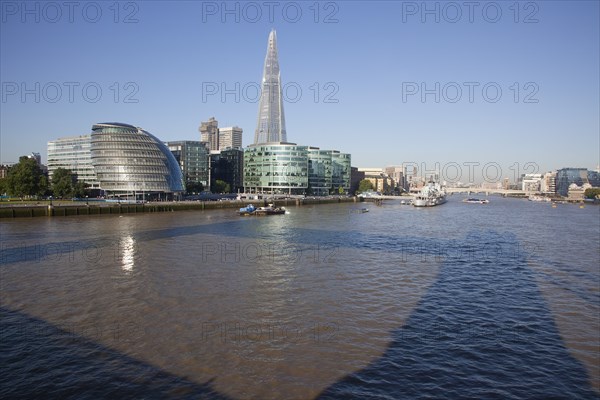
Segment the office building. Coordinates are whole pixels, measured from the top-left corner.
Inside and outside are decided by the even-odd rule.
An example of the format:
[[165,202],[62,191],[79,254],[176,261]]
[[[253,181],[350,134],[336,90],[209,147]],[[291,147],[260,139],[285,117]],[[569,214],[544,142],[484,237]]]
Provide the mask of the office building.
[[211,187],[214,187],[216,181],[219,180],[223,181],[228,184],[230,188],[230,192],[235,193],[243,191],[244,150],[239,147],[234,148],[229,148],[210,155],[210,177]]
[[366,178],[365,177],[365,172],[363,171],[359,171],[357,167],[351,167],[351,184],[350,193],[353,194],[358,190],[360,182],[361,181]]
[[228,148],[242,148],[242,137],[243,129],[236,126],[232,127],[218,128],[218,150],[224,150]]
[[219,149],[218,121],[212,116],[207,122],[201,122],[199,129],[201,136],[200,141],[206,143],[209,151],[215,151]]
[[206,143],[199,141],[171,141],[166,143],[168,148],[174,156],[182,171],[184,181],[187,183],[201,183],[205,188],[209,186],[209,151]]
[[49,178],[51,182],[55,170],[59,168],[68,169],[75,175],[77,180],[87,183],[91,189],[96,189],[100,187],[92,161],[91,156],[91,135],[76,136],[60,138],[53,141],[49,141],[47,145],[48,164],[47,165]]
[[350,154],[344,153],[334,150],[331,151],[332,157],[332,194],[348,194],[350,190],[351,168],[351,158]]
[[582,188],[584,184],[588,184],[592,187],[600,187],[600,173],[582,168],[563,168],[556,171],[556,192],[564,197],[568,196],[569,188],[573,183]]
[[373,185],[375,191],[384,194],[392,194],[394,187],[394,181],[384,172],[382,168],[358,168],[358,172],[364,173],[364,179],[370,180]]
[[541,183],[540,191],[543,193],[547,194],[552,195],[556,193],[556,171],[552,171],[544,174]]
[[350,190],[351,162],[350,155],[333,150],[320,150],[319,148],[299,145],[287,141],[281,89],[281,83],[278,59],[276,35],[274,29],[269,35],[267,52],[263,73],[263,82],[254,141],[244,152],[244,189],[246,193],[284,194],[295,195],[321,195],[346,193]]
[[41,161],[41,157],[40,153],[34,152],[31,153],[31,154],[27,156],[28,158],[33,159],[35,160],[39,167],[40,166],[41,168],[42,164]]
[[541,182],[543,178],[543,174],[525,174],[522,179],[522,190],[527,193],[531,192],[536,193],[541,191]]
[[246,193],[291,194],[305,194],[308,184],[308,146],[300,146],[293,143],[278,143],[272,144],[250,145],[244,152],[244,187]]
[[278,59],[277,40],[275,30],[273,30],[269,33],[267,52],[265,59],[263,71],[263,75],[257,122],[257,126],[255,132],[254,145],[275,142],[287,142],[287,137],[285,125],[282,90],[279,64]]
[[325,150],[321,150],[316,147],[308,147],[307,151],[309,172],[307,194],[319,196],[322,195],[328,195],[332,186],[332,156],[331,151]]
[[395,186],[393,190],[399,193],[407,189],[406,184],[404,170],[404,166],[389,166],[384,169],[384,173],[388,175],[389,177],[393,179]]

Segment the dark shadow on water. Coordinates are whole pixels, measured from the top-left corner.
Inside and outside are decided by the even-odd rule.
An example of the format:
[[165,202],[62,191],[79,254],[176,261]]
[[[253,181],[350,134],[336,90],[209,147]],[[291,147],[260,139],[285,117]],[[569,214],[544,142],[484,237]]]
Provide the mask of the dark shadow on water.
[[[524,257],[518,259],[474,260],[470,263],[462,259],[445,261],[436,280],[403,326],[392,333],[392,341],[383,355],[365,368],[348,375],[322,392],[319,399],[422,399],[436,398],[459,399],[463,398],[482,399],[494,398],[511,399],[596,399],[600,397],[590,386],[587,373],[583,365],[569,354],[559,334],[550,310],[543,299]],[[467,240],[477,239],[484,242],[499,244],[502,249],[513,246],[516,239],[512,234],[500,234],[489,232],[473,232]]]
[[[438,277],[412,313],[405,325],[392,332],[392,341],[382,356],[364,369],[351,373],[322,392],[321,398],[385,399],[464,398],[600,399],[589,384],[586,370],[581,363],[570,355],[560,336],[552,315],[537,286],[534,273],[527,265],[527,251],[512,234],[499,234],[491,231],[475,232],[462,239],[443,239],[402,236],[371,235],[358,232],[323,231],[290,227],[290,242],[305,246],[326,245],[368,250],[405,251],[410,254],[438,257],[442,264]],[[0,308],[0,398],[227,398],[212,389],[211,382],[200,384],[173,375],[89,340],[61,330],[43,321],[18,312]],[[253,227],[239,220],[212,224],[134,232],[135,241],[148,241],[199,234],[210,234],[244,238],[256,237]],[[3,249],[1,265],[32,261],[27,254],[36,249],[26,245],[15,249]],[[114,239],[107,237],[57,245],[55,253],[72,251],[68,246],[109,246]]]
[[210,381],[200,385],[185,378],[176,376],[70,332],[59,329],[44,321],[0,306],[0,399],[149,399],[180,398],[209,399],[229,399],[214,390]]

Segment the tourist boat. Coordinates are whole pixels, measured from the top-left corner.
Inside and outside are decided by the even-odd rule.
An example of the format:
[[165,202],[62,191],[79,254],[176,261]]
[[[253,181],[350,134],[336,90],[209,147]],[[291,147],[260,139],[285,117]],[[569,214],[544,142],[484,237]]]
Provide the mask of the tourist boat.
[[447,201],[445,192],[438,183],[429,182],[413,200],[413,206],[418,207],[431,207],[443,204]]
[[274,207],[273,203],[265,207],[260,207],[256,208],[251,204],[245,207],[239,209],[239,214],[243,216],[247,216],[254,215],[258,216],[267,215],[278,215],[287,213],[285,207]]
[[486,199],[468,198],[461,201],[465,202],[463,203],[480,204],[488,204],[489,202],[490,201]]

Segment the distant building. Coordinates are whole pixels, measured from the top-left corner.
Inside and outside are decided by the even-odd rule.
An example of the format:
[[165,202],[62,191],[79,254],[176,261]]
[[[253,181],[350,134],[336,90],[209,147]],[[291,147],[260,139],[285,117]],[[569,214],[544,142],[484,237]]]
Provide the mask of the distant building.
[[68,169],[75,175],[77,180],[88,184],[91,189],[98,189],[100,186],[92,161],[91,154],[91,135],[76,136],[60,138],[53,141],[49,141],[47,145],[48,173],[51,182],[55,170],[59,168]]
[[206,143],[209,151],[216,150],[220,149],[219,148],[218,122],[213,116],[207,121],[201,123],[199,129],[201,136],[200,141]]
[[202,122],[199,128],[200,134],[200,141],[205,143],[209,151],[218,151],[234,147],[242,147],[242,137],[243,129],[236,126],[220,128],[218,126],[218,121],[212,116],[208,121]]
[[242,148],[242,137],[243,129],[236,126],[234,127],[227,127],[218,129],[218,150],[224,150],[228,148]]
[[366,178],[365,177],[365,172],[363,171],[359,171],[357,167],[351,167],[351,184],[350,193],[354,194],[358,190],[360,182],[361,181]]
[[392,194],[395,187],[394,180],[385,173],[382,168],[358,168],[358,171],[364,173],[366,179],[372,182],[375,191],[386,194]]
[[384,169],[384,171],[389,177],[393,179],[395,186],[394,190],[398,189],[399,192],[403,191],[407,189],[405,175],[404,166],[389,166]]
[[524,174],[522,181],[522,189],[525,193],[530,192],[536,193],[541,191],[542,174]]
[[578,185],[574,183],[569,186],[567,194],[567,198],[570,200],[577,201],[583,201],[585,197],[584,195],[586,189],[591,187],[591,185],[587,184],[587,183],[582,186],[578,186]]
[[211,187],[214,187],[216,181],[219,180],[226,182],[230,187],[230,192],[235,193],[243,191],[244,150],[240,147],[230,148],[217,152],[210,154],[210,177]]
[[564,197],[568,196],[569,188],[572,184],[582,187],[584,184],[588,184],[592,187],[600,187],[600,173],[594,171],[590,171],[584,168],[563,168],[556,171],[556,193],[557,193]]
[[543,193],[547,194],[552,195],[556,194],[556,175],[557,175],[556,171],[551,171],[546,173],[545,173],[542,180],[541,181],[541,186],[540,191]]
[[510,188],[510,183],[509,178],[505,177],[502,182],[502,189],[507,190],[511,189]]
[[9,165],[0,165],[0,179],[6,178],[8,174],[8,171],[10,167]]
[[588,170],[588,183],[593,187],[600,187],[600,171],[594,171]]
[[42,166],[41,160],[41,156],[40,153],[34,152],[31,153],[31,154],[27,156],[28,158],[33,159],[36,161],[39,166]]
[[172,141],[165,143],[175,158],[182,171],[183,177],[185,182],[201,183],[205,187],[209,187],[209,151],[206,143],[199,141]]

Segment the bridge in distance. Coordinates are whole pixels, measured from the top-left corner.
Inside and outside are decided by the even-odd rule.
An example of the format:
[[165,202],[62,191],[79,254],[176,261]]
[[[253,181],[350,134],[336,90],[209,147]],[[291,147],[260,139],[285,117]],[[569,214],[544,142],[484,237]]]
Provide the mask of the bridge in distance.
[[[447,194],[471,194],[500,195],[521,196],[525,196],[529,194],[521,190],[493,189],[471,188],[446,188],[445,190]],[[417,192],[410,195],[412,196],[401,196],[381,195],[359,196],[367,199],[395,200],[404,200],[410,197],[417,195]]]

